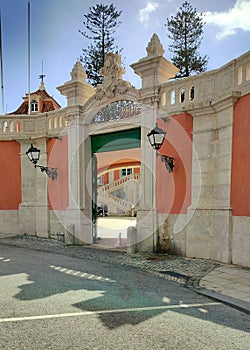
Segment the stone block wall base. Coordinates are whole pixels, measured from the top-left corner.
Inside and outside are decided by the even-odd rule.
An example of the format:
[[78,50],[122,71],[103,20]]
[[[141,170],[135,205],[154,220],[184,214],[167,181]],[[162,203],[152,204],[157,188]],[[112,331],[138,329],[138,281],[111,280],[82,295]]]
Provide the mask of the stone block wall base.
[[141,210],[141,209],[137,211],[137,226],[136,224],[137,232],[137,239],[136,248],[138,252],[149,251],[153,251],[156,247],[157,224],[157,211],[152,209],[153,210]]
[[136,245],[136,252],[153,252],[154,248],[153,250],[154,243],[153,239],[153,235],[151,235],[151,236],[142,241],[138,242]]
[[1,222],[0,229],[0,234],[4,235],[15,234],[22,234],[24,233],[20,231],[19,218],[19,212],[16,210],[0,210],[0,224]]
[[183,256],[185,256],[186,252],[186,227],[188,218],[186,214],[159,214],[158,217],[158,221],[159,227],[164,227],[166,237],[168,237],[169,241],[169,253],[178,255]]
[[22,205],[24,204],[20,205],[18,213],[19,225],[20,234],[35,235],[36,235],[36,209],[34,206],[26,205]]
[[37,205],[36,208],[36,233],[38,237],[45,238],[49,238],[49,221],[48,205]]
[[87,214],[86,216],[84,210],[76,209],[71,209],[71,208],[66,210],[65,220],[64,223],[66,238],[66,243],[71,244],[81,245],[82,244],[92,244],[92,221],[88,219]]
[[40,231],[36,233],[36,236],[42,238],[50,238],[49,232],[43,232],[41,231],[40,233]]
[[232,263],[238,265],[250,268],[250,228],[250,217],[234,216],[233,219],[233,227],[232,250]]
[[[232,263],[232,218],[230,209],[197,209],[192,213],[192,217],[187,225],[186,230],[186,257],[208,259],[228,263]],[[189,215],[191,214],[189,210]]]

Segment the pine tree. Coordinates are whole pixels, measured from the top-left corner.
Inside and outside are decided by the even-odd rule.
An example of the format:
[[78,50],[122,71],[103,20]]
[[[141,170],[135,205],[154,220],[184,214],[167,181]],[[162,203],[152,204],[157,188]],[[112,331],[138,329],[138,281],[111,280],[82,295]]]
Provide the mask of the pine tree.
[[121,14],[121,11],[117,11],[113,4],[109,5],[98,4],[89,8],[89,13],[85,14],[83,24],[87,31],[78,30],[85,38],[90,40],[93,42],[86,48],[82,49],[83,53],[79,60],[82,62],[87,75],[88,81],[90,83],[95,87],[102,82],[102,78],[99,74],[100,69],[102,68],[104,64],[105,54],[109,52],[119,53],[123,50],[118,50],[118,48],[115,44],[115,40],[113,35],[121,22],[117,21]]
[[174,65],[180,70],[176,77],[185,77],[189,76],[193,73],[200,73],[205,71],[206,69],[208,58],[205,54],[202,58],[199,54],[198,50],[201,43],[203,31],[203,26],[202,13],[198,14],[195,8],[193,8],[186,0],[181,6],[179,10],[175,16],[170,16],[165,25],[170,33],[168,36],[172,41],[172,43],[169,47],[169,51],[173,53],[171,60]]

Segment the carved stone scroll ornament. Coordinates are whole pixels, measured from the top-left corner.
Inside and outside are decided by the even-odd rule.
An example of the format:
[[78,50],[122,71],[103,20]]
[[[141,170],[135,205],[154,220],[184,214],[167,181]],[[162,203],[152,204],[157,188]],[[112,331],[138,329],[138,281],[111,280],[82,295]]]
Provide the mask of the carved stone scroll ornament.
[[121,65],[121,58],[119,54],[107,53],[105,57],[104,67],[101,68],[100,73],[103,77],[103,81],[101,85],[97,87],[96,92],[96,99],[101,99],[105,96],[110,98],[115,96],[117,94],[125,94],[131,86],[129,82],[122,80],[122,77],[125,72]]

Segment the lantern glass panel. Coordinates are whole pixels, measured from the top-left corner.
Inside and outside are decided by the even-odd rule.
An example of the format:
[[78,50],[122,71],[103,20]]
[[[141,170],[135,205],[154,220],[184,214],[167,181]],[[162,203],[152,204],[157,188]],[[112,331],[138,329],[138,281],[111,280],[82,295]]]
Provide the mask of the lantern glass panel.
[[156,135],[152,134],[147,136],[149,137],[148,138],[151,146],[154,147],[155,143],[155,137],[154,136]]
[[35,164],[39,161],[40,155],[40,150],[36,148],[31,145],[31,146],[27,152],[26,153],[30,161]]
[[155,144],[160,145],[162,145],[164,140],[164,136],[166,135],[162,134],[155,134]]

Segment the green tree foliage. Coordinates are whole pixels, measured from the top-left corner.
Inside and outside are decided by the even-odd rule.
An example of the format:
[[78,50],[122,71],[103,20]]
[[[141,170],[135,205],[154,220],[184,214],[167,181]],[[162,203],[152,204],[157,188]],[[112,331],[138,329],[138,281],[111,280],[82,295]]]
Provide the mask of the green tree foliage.
[[180,70],[176,77],[185,77],[189,76],[193,73],[198,73],[206,71],[208,58],[205,54],[204,58],[200,56],[198,50],[201,43],[203,31],[203,25],[202,14],[198,14],[195,8],[193,8],[186,0],[181,6],[179,10],[175,16],[170,16],[165,25],[168,29],[169,33],[168,37],[172,40],[172,44],[169,47],[169,51],[173,54],[171,58],[172,63]]
[[78,30],[84,37],[92,42],[87,48],[82,49],[83,52],[80,60],[83,64],[85,70],[89,81],[94,87],[102,83],[102,78],[99,74],[100,69],[103,67],[104,63],[105,54],[109,52],[119,53],[121,52],[115,44],[115,40],[113,35],[121,22],[117,21],[121,14],[121,11],[117,11],[113,4],[109,5],[98,4],[89,8],[89,12],[85,14],[83,24],[85,28],[85,31]]

